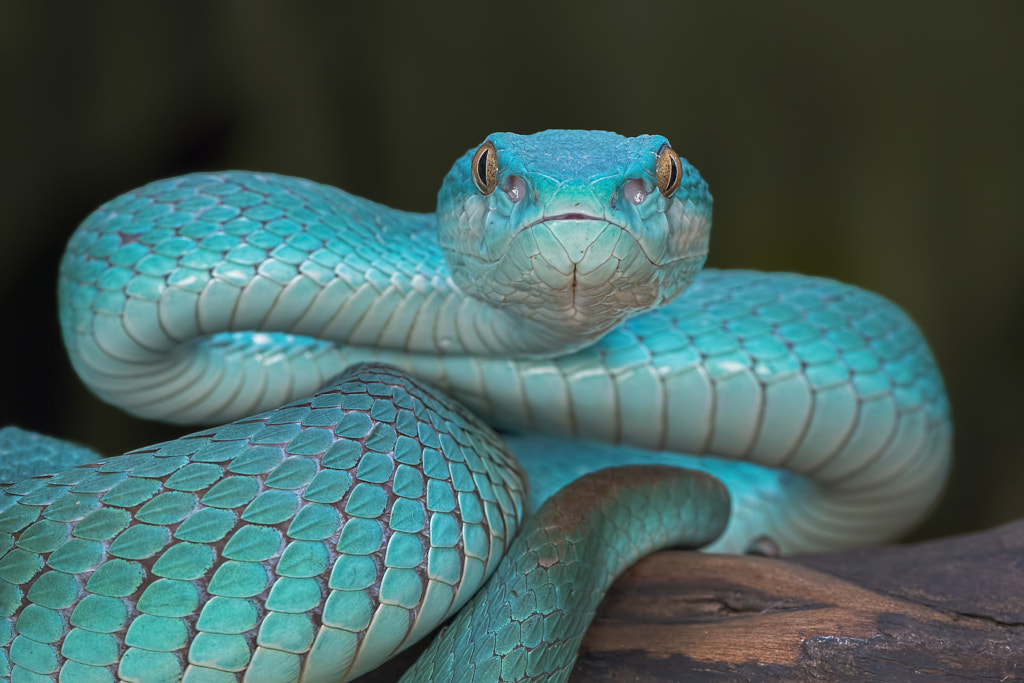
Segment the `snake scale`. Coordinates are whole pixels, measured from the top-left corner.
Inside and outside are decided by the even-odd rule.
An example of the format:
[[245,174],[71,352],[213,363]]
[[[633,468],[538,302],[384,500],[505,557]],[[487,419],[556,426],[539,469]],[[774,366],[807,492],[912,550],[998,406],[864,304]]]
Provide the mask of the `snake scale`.
[[97,461],[87,450],[11,429],[1,431],[0,544],[0,674],[14,681],[342,681],[369,671],[458,612],[407,675],[407,680],[565,680],[600,596],[617,574],[643,554],[673,544],[735,553],[764,547],[786,553],[843,548],[889,539],[915,523],[935,501],[949,471],[951,427],[941,376],[918,328],[892,303],[854,287],[801,275],[705,270],[712,202],[704,179],[659,136],[626,137],[594,131],[547,131],[532,136],[496,133],[458,160],[441,185],[436,214],[401,212],[308,180],[251,172],[202,173],[154,182],[103,205],[76,230],[62,262],[59,287],[62,331],[73,366],[96,395],[138,416],[185,424],[221,424],[172,441]]

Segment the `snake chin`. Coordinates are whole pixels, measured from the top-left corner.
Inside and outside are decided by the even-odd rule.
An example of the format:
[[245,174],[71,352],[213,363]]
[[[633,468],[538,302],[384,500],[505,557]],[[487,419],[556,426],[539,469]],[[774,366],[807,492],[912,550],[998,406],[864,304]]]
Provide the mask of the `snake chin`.
[[621,226],[606,220],[582,215],[565,214],[532,223],[519,230],[499,259],[485,260],[458,253],[448,253],[448,260],[453,280],[463,292],[522,321],[536,323],[563,338],[581,341],[603,333],[637,312],[649,309],[665,300],[666,271],[675,268],[675,263],[662,265],[652,262],[635,236]]

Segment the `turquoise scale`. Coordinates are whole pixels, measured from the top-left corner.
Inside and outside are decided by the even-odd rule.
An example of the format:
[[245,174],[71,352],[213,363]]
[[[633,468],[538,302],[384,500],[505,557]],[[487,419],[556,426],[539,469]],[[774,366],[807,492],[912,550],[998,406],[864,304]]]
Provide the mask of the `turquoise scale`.
[[[386,368],[363,367],[344,376],[309,399],[232,424],[51,475],[40,475],[3,488],[0,500],[0,613],[4,645],[0,674],[13,680],[136,681],[232,681],[248,670],[248,681],[293,681],[302,670],[309,680],[338,680],[367,671],[416,640],[461,606],[493,571],[520,519],[525,492],[521,471],[493,433],[458,406]],[[464,549],[466,559],[452,562],[456,548]],[[470,427],[447,431],[452,422]]]
[[[10,489],[10,484],[26,479],[43,469],[60,470],[97,460],[100,456],[94,451],[85,447],[58,439],[9,426],[0,428],[0,487],[6,486]],[[30,485],[23,483],[22,487]]]
[[527,520],[492,579],[441,633],[401,680],[405,683],[456,681],[467,683],[564,680],[568,677],[584,634],[608,586],[627,568],[643,556],[663,547],[702,547],[722,533],[729,516],[730,501],[727,490],[717,479],[676,467],[609,468],[578,478],[557,492],[547,504]]

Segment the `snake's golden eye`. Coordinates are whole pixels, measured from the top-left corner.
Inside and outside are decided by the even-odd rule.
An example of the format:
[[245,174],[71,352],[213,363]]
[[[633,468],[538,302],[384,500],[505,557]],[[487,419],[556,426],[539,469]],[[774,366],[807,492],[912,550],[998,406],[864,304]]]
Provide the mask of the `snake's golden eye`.
[[472,160],[472,176],[477,187],[485,195],[492,193],[497,185],[497,155],[493,144],[489,141],[483,144],[475,153]]
[[671,197],[680,185],[682,173],[681,161],[677,153],[668,145],[664,145],[658,153],[656,168],[657,183],[660,193],[666,198]]

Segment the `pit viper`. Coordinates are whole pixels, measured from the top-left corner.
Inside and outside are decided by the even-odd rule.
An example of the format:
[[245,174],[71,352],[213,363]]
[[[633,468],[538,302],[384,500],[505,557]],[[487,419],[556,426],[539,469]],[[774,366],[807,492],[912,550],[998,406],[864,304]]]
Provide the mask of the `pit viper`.
[[[198,173],[148,184],[100,206],[73,234],[60,267],[60,324],[72,364],[84,383],[101,398],[138,416],[183,424],[216,425],[181,438],[98,461],[88,450],[12,429],[0,432],[0,607],[0,674],[15,681],[343,681],[371,670],[457,613],[407,675],[409,681],[565,680],[602,592],[627,565],[656,548],[679,544],[722,552],[814,552],[888,540],[916,523],[934,502],[949,472],[951,427],[941,376],[922,334],[902,311],[875,294],[819,277],[705,269],[713,203],[704,179],[662,136],[552,130],[531,135],[493,134],[458,160],[444,180],[432,215],[396,210],[309,180],[255,172]],[[392,160],[401,183],[420,182],[414,152]]]

